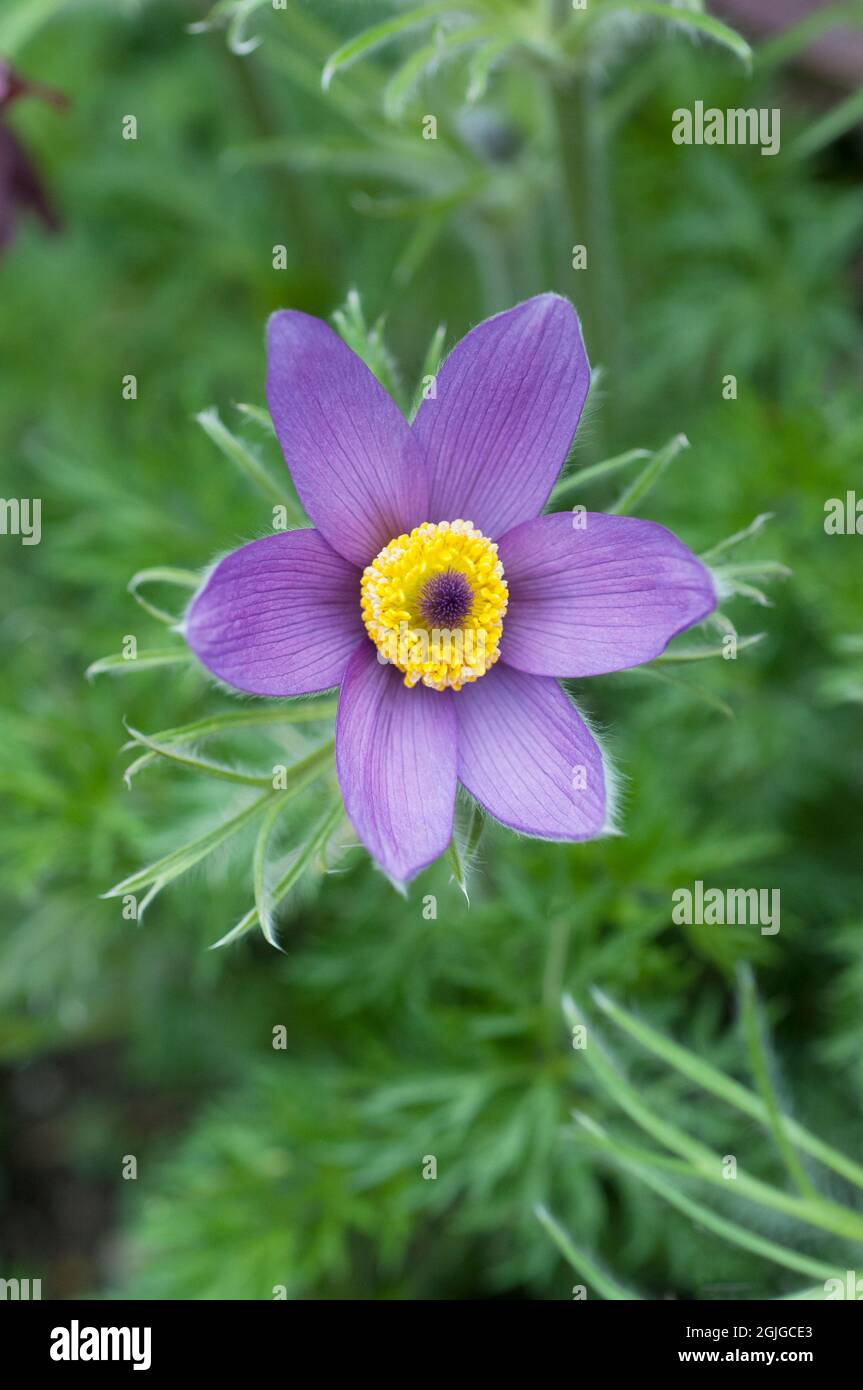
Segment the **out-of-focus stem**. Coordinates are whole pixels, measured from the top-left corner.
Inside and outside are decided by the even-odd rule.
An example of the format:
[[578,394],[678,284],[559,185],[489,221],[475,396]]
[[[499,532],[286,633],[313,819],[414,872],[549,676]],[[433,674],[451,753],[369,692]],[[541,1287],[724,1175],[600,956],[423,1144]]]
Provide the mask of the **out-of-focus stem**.
[[572,923],[562,918],[556,918],[551,924],[542,981],[542,1001],[544,1040],[550,1051],[557,1048],[560,1030],[560,999],[562,992]]
[[552,96],[557,132],[561,175],[569,234],[561,251],[571,257],[573,247],[586,247],[586,268],[571,270],[571,293],[581,316],[589,357],[594,365],[601,363],[609,370],[613,390],[619,390],[621,373],[619,324],[620,318],[619,285],[614,248],[607,163],[606,138],[598,108],[596,81],[584,62],[572,75],[556,83]]
[[[303,195],[303,189],[293,174],[283,170],[277,180],[267,180],[277,213],[283,226],[292,231],[305,266],[320,266],[324,239],[318,226],[312,209]],[[274,139],[279,132],[273,121],[269,107],[260,85],[260,74],[249,57],[231,54],[225,46],[223,50],[243,97],[251,125],[257,136],[263,140]]]

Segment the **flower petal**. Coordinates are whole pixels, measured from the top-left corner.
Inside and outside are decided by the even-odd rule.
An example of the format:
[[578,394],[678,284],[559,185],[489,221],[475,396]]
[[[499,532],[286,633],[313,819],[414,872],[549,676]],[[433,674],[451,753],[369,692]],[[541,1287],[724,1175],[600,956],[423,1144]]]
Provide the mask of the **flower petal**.
[[523,834],[558,840],[585,840],[599,835],[606,823],[606,791],[602,756],[597,743],[563,689],[552,679],[526,675],[500,664],[487,675],[464,687],[455,698],[458,723],[459,780],[493,817]]
[[437,374],[436,398],[423,400],[412,430],[422,445],[430,475],[429,521],[467,519],[493,540],[518,523],[540,514],[570,448],[588,391],[590,372],[576,313],[567,300],[544,293],[478,325],[455,348]]
[[276,432],[297,490],[312,521],[333,548],[355,564],[366,566],[391,539],[427,519],[427,481],[417,446],[398,407],[361,360],[328,325],[299,311],[281,311],[269,318],[267,397]]
[[408,690],[396,668],[379,662],[373,644],[368,640],[354,653],[344,677],[336,724],[336,762],[346,810],[360,839],[388,875],[397,882],[408,881],[447,849],[452,833],[456,785],[456,723],[451,692],[437,692],[420,685]]
[[500,539],[499,552],[509,590],[509,602],[500,649],[502,660],[524,672],[562,677],[581,677],[616,671],[654,659],[674,636],[703,619],[715,608],[716,598],[709,571],[670,531],[656,523],[629,517],[590,513],[557,513],[522,524]]
[[192,602],[185,621],[185,637],[200,661],[220,679],[241,690],[264,696],[294,696],[328,689],[341,681],[347,662],[364,635],[360,609],[360,572],[330,548],[321,535],[312,529],[270,535],[234,551],[219,562]]

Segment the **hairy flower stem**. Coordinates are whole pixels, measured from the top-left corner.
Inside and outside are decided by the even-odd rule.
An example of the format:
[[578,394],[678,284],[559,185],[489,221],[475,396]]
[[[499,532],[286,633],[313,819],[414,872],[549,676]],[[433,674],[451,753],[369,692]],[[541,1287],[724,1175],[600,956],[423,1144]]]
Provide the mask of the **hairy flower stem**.
[[[608,186],[606,140],[597,106],[596,81],[584,65],[566,80],[555,85],[552,98],[557,134],[562,185],[570,235],[564,252],[571,258],[572,248],[582,246],[586,249],[586,268],[572,270],[569,291],[579,310],[590,360],[595,365],[601,364],[609,370],[613,387],[618,385],[621,375],[618,303],[619,299]],[[603,455],[602,420],[594,420],[594,443]]]

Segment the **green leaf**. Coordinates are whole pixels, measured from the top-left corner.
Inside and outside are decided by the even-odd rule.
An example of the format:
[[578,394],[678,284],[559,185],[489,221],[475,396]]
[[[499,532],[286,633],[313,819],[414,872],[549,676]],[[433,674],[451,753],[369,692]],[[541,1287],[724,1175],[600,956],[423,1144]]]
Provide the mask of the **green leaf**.
[[283,489],[269,473],[249,447],[229,430],[221,420],[216,406],[197,414],[194,418],[213,442],[258,488],[270,501],[284,507],[293,525],[300,527],[306,524],[306,519],[299,505],[291,496],[288,488]]
[[267,942],[275,948],[280,949],[274,933],[271,911],[271,906],[267,893],[267,876],[269,844],[277,821],[285,806],[285,799],[281,798],[267,812],[257,835],[253,859],[253,881],[255,908],[262,932]]
[[761,44],[755,54],[755,66],[761,72],[786,62],[818,40],[822,35],[839,25],[850,22],[863,23],[863,0],[838,0],[838,3],[823,5]]
[[559,482],[553,490],[549,500],[549,508],[553,509],[578,494],[582,487],[603,477],[611,475],[634,462],[646,460],[652,457],[651,452],[642,448],[636,448],[568,475]]
[[835,1276],[837,1272],[832,1266],[804,1255],[754,1232],[736,1222],[724,1217],[680,1190],[666,1175],[661,1178],[648,1166],[627,1155],[629,1147],[608,1134],[590,1118],[577,1114],[573,1117],[588,1131],[594,1144],[617,1166],[629,1172],[663,1200],[686,1216],[697,1226],[712,1232],[724,1240],[778,1265],[815,1278],[827,1279]]
[[[312,56],[290,35],[285,42],[277,36],[262,49],[262,58],[278,75],[321,104],[328,112],[336,114],[355,127],[362,128],[368,120],[370,102],[378,98],[380,74],[376,73],[373,79],[373,92],[368,98],[364,90],[363,73],[350,73],[350,79],[324,90],[321,83],[321,69],[322,57]],[[333,43],[330,34],[328,48]]]
[[321,80],[322,89],[327,90],[336,72],[363,58],[409,29],[428,22],[453,8],[449,0],[435,0],[435,2],[425,4],[368,28],[348,41],[331,54],[324,67]]
[[777,579],[783,580],[789,578],[793,573],[790,568],[779,562],[773,561],[754,561],[749,563],[730,564],[711,567],[718,594],[722,598],[730,598],[736,596],[747,597],[754,600],[762,606],[771,607],[772,603],[760,589],[745,581],[744,576],[767,582]]
[[384,319],[379,319],[371,328],[367,324],[362,306],[361,298],[356,289],[351,289],[343,305],[333,313],[332,319],[338,333],[353,351],[360,357],[387,392],[398,402],[401,396],[401,385],[395,364],[385,344],[383,335]]
[[88,680],[99,674],[125,674],[138,670],[143,670],[173,665],[192,665],[195,659],[191,651],[186,648],[178,647],[138,651],[134,658],[129,658],[120,653],[107,656],[92,663],[85,672],[85,676]]
[[702,553],[699,558],[706,564],[711,562],[724,552],[735,547],[761,530],[764,525],[773,518],[774,513],[764,513],[757,516],[748,526],[719,542],[708,550]]
[[[250,786],[265,787],[272,787],[272,777],[261,774],[247,774],[200,757],[194,754],[180,751],[177,747],[167,744],[162,744],[156,740],[127,725],[127,729],[134,742],[146,748],[152,753],[192,771],[197,771],[219,779]],[[130,785],[130,772],[125,775],[126,785]]]
[[641,1295],[621,1285],[590,1256],[574,1244],[568,1234],[541,1203],[534,1208],[534,1214],[572,1268],[585,1283],[592,1286],[605,1300],[639,1300]]
[[[722,1156],[682,1129],[656,1113],[644,1099],[642,1091],[630,1084],[605,1051],[595,1029],[591,1027],[589,1045],[578,1054],[607,1093],[633,1121],[663,1147],[684,1160],[683,1164],[646,1152],[643,1159],[652,1166],[690,1175],[727,1189]],[[793,1196],[745,1172],[738,1166],[735,1187],[738,1194],[751,1201],[843,1238],[863,1240],[863,1216],[827,1199],[805,1199]],[[570,1026],[583,1022],[573,1000],[567,996],[564,1000],[564,1011]]]
[[715,572],[734,578],[738,576],[749,575],[756,577],[785,579],[791,576],[793,572],[789,567],[777,561],[753,561],[749,562],[735,563],[716,567]]
[[665,446],[652,454],[645,467],[614,505],[608,508],[609,514],[630,514],[653,487],[668,466],[684,448],[689,448],[689,440],[682,434],[677,434]]
[[[762,1100],[747,1088],[630,1013],[602,992],[594,990],[591,995],[598,1007],[616,1024],[643,1047],[701,1088],[767,1127],[770,1122]],[[787,1130],[792,1141],[796,1146],[855,1185],[863,1188],[863,1168],[813,1135],[793,1119],[787,1118]]]
[[701,700],[726,718],[734,719],[734,711],[728,703],[704,687],[688,680],[684,680],[672,675],[668,672],[657,670],[654,664],[630,669],[619,674],[630,676],[644,676],[657,679],[683,690],[687,693]]
[[497,61],[511,46],[511,40],[507,38],[493,40],[483,45],[470,61],[468,69],[468,83],[466,99],[469,103],[475,103],[481,100],[486,94],[491,73]]
[[18,0],[0,19],[0,50],[6,58],[10,58],[27,43],[34,33],[64,8],[71,0]]
[[817,1195],[813,1184],[806,1173],[789,1139],[786,1120],[783,1116],[772,1080],[763,1023],[752,970],[741,964],[738,971],[742,1031],[749,1052],[752,1074],[766,1114],[768,1126],[780,1155],[792,1180],[804,1197]]
[[271,436],[275,436],[275,428],[269,410],[251,404],[238,402],[235,407],[238,411],[263,429]]
[[168,883],[182,874],[199,862],[262,813],[280,793],[270,791],[244,807],[242,811],[200,836],[123,880],[101,896],[108,898],[135,893],[159,880]]
[[[700,645],[683,646],[666,650],[654,659],[654,663],[671,663],[688,662],[723,657],[723,644],[698,644]],[[737,639],[737,652],[742,651],[757,644],[765,638],[766,633],[759,633],[745,636]]]
[[[302,699],[284,703],[254,707],[206,717],[192,723],[158,732],[149,736],[150,740],[161,745],[192,742],[213,735],[251,728],[329,720],[336,715],[338,700],[308,700]],[[142,769],[158,761],[159,754],[148,751],[127,768],[124,777],[127,782]],[[134,747],[136,740],[124,745],[124,752]]]
[[255,12],[265,7],[272,8],[272,0],[219,0],[202,20],[194,22],[186,26],[188,32],[195,34],[207,32],[223,25],[227,27],[226,40],[229,50],[237,56],[244,57],[254,51],[262,41],[259,36],[250,38],[246,36],[246,26]]
[[465,27],[443,35],[437,34],[433,40],[411,54],[393,75],[385,87],[383,100],[385,115],[394,122],[401,117],[412,93],[426,70],[432,71],[439,62],[460,48],[483,40],[493,33],[485,24]]
[[423,399],[424,383],[429,377],[436,377],[441,364],[446,336],[446,326],[442,322],[437,328],[427,348],[414,398],[408,418],[413,421],[419,409]]
[[820,119],[814,122],[807,132],[796,140],[791,149],[791,157],[796,158],[807,158],[815,154],[863,121],[863,84]]
[[247,37],[246,26],[254,13],[265,6],[272,10],[272,0],[238,0],[228,24],[226,39],[229,50],[237,56],[244,57],[254,51],[262,41],[261,36]]
[[446,853],[454,880],[461,891],[469,906],[470,901],[467,889],[467,880],[465,864],[455,834],[453,834]]
[[456,883],[470,906],[467,884],[468,873],[485,826],[485,818],[479,803],[474,802],[470,808],[470,814],[463,840],[455,829],[447,851],[447,857]]
[[180,620],[179,616],[173,615],[151,603],[139,593],[141,585],[153,583],[164,583],[195,590],[200,586],[201,580],[199,575],[192,571],[171,567],[157,567],[139,571],[130,579],[127,588],[139,605],[152,616],[164,623],[173,626]]
[[164,881],[160,879],[155,881],[142,899],[137,903],[135,919],[137,925],[141,926],[146,909],[162,889]]
[[[269,909],[271,913],[298,882],[317,855],[325,852],[327,843],[344,814],[342,801],[339,797],[324,814],[301,847],[291,866],[272,890],[269,901]],[[216,949],[236,941],[260,922],[257,905],[249,911],[229,932],[213,944],[209,949]]]
[[486,825],[486,816],[480,804],[475,802],[472,808],[471,818],[469,823],[465,848],[465,856],[469,865],[472,861],[477,850]]
[[669,3],[660,3],[653,0],[619,0],[609,9],[620,9],[665,20],[678,27],[696,30],[720,45],[729,49],[742,61],[747,70],[751,72],[753,56],[751,47],[745,39],[727,24],[704,12],[681,8]]

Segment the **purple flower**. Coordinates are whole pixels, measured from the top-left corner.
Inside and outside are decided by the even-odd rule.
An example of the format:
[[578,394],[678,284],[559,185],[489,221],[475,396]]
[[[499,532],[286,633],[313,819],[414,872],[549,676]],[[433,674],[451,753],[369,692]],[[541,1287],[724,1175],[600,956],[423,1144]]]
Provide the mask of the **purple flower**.
[[340,685],[335,758],[346,811],[369,852],[393,880],[407,881],[446,850],[451,835],[458,782],[498,821],[526,835],[573,842],[598,836],[609,824],[607,777],[599,745],[557,680],[612,672],[653,659],[676,634],[707,617],[716,603],[707,569],[664,526],[630,517],[577,512],[540,515],[570,448],[588,391],[590,372],[576,313],[564,299],[546,293],[480,324],[459,343],[438,372],[435,395],[423,401],[412,427],[364,364],[326,324],[297,311],[278,312],[269,323],[268,399],[274,425],[301,498],[315,528],[274,534],[231,553],[216,566],[188,609],[185,637],[198,657],[217,678],[243,691],[274,697],[301,696]]
[[[21,142],[5,124],[0,123],[0,253],[9,246],[14,238],[20,213],[29,211],[37,217],[49,231],[58,231],[59,223],[37,169]],[[58,108],[68,104],[64,96],[50,88],[25,80],[4,61],[0,59],[0,118],[13,102],[26,95],[34,95]]]

